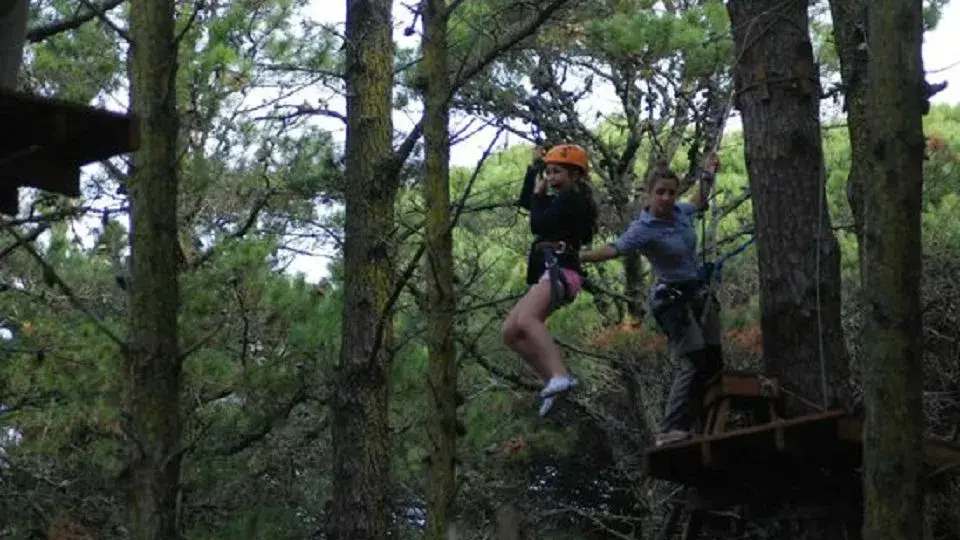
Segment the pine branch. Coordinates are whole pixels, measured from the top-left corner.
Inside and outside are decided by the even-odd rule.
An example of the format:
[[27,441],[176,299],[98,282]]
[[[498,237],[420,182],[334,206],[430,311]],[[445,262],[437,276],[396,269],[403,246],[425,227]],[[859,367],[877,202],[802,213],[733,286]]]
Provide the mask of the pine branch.
[[[93,4],[88,2],[84,2],[87,6],[86,10],[72,18],[38,26],[28,30],[26,37],[27,43],[38,43],[59,34],[77,29],[86,23],[98,17],[105,18],[105,14],[109,11],[121,5],[126,0],[107,0],[100,4]],[[125,32],[119,29],[119,33],[125,37]]]
[[5,225],[7,232],[13,236],[17,242],[23,246],[31,257],[41,266],[45,277],[60,289],[67,298],[71,305],[82,313],[105,335],[119,347],[121,351],[126,351],[127,344],[91,311],[84,304],[69,285],[65,283],[55,270],[36,250],[33,246],[12,227]]

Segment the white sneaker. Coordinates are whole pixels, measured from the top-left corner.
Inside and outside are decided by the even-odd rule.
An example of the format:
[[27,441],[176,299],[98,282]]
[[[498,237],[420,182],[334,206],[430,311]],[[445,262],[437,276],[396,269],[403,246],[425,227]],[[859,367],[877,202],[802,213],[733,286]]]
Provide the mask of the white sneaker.
[[547,398],[562,393],[567,392],[577,385],[577,379],[570,375],[552,377],[540,393],[541,398]]
[[689,438],[692,434],[690,432],[682,430],[670,430],[666,432],[657,434],[655,437],[655,446],[657,447],[682,441]]

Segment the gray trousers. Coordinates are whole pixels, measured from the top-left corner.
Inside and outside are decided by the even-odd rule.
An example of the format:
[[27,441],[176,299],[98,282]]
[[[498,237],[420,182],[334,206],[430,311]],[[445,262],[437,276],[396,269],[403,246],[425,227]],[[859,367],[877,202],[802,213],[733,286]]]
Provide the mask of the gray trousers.
[[705,306],[706,294],[692,294],[670,306],[655,311],[657,322],[667,337],[671,356],[676,359],[675,373],[666,402],[661,431],[679,430],[690,431],[701,415],[702,404],[707,382],[723,368],[721,341],[722,337],[719,316],[719,307],[716,297],[712,298],[706,314],[701,323],[701,316]]

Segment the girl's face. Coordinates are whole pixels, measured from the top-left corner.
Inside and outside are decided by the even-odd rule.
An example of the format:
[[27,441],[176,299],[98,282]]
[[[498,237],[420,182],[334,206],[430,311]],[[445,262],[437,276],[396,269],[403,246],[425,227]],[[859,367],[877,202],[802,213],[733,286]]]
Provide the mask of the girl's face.
[[572,186],[575,180],[571,170],[561,165],[552,164],[548,164],[545,169],[545,175],[549,186],[558,191],[562,191],[567,189]]
[[672,217],[678,188],[678,182],[671,178],[659,178],[654,183],[650,193],[650,208],[652,213],[659,218],[668,218]]

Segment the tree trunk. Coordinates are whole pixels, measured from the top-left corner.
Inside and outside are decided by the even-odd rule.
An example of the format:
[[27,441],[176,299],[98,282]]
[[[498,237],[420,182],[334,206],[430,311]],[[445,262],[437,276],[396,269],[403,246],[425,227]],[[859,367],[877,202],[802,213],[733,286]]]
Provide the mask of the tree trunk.
[[394,79],[391,0],[347,0],[346,36],[345,40],[347,124],[346,139],[346,212],[344,256],[344,301],[338,385],[333,404],[334,494],[332,537],[337,540],[381,540],[386,538],[389,484],[388,423],[388,374],[393,330],[389,302],[394,276],[391,233],[394,222],[394,205],[397,189],[396,179],[387,166],[392,150],[392,92]]
[[174,42],[174,0],[146,0],[131,10],[132,61],[131,103],[140,120],[141,140],[140,150],[133,155],[133,173],[129,183],[131,243],[130,342],[125,361],[124,411],[131,443],[130,478],[130,537],[139,540],[168,540],[177,538],[177,497],[179,480],[181,424],[179,410],[181,365],[178,342],[179,279],[177,263],[178,243],[178,117],[176,95],[177,48]]
[[28,13],[28,0],[7,0],[0,5],[0,88],[11,90],[15,90],[17,86],[19,73],[22,62],[23,52],[27,31]]
[[449,527],[454,515],[456,488],[455,464],[456,452],[457,363],[454,337],[456,313],[456,300],[454,296],[454,269],[449,178],[449,106],[450,88],[448,74],[447,24],[448,12],[445,0],[421,0],[421,13],[423,20],[423,77],[426,82],[424,131],[426,172],[424,198],[427,209],[425,270],[428,295],[427,326],[429,377],[428,381],[430,474],[427,539],[446,540]]
[[744,128],[746,161],[752,194],[760,284],[765,369],[780,376],[787,389],[800,397],[787,398],[787,413],[794,414],[829,404],[828,393],[845,387],[850,367],[841,328],[840,261],[838,243],[832,231],[826,205],[825,180],[819,119],[819,80],[813,61],[806,2],[772,2],[765,0],[729,0],[727,6],[733,29],[736,56],[735,85]]
[[845,98],[844,105],[847,115],[847,122],[851,148],[851,163],[846,188],[848,201],[853,217],[858,246],[862,286],[864,264],[863,241],[864,218],[863,213],[863,191],[867,181],[867,163],[869,159],[867,123],[869,119],[866,101],[868,52],[866,48],[866,22],[867,6],[864,0],[831,0],[830,4],[833,23],[833,34],[841,68],[841,78]]
[[922,125],[923,105],[922,4],[920,0],[872,0],[869,18],[870,61],[866,102],[871,112],[868,141],[870,182],[865,190],[864,278],[867,309],[864,348],[865,431],[864,436],[864,537],[868,540],[902,540],[923,538],[922,449],[923,422],[922,407],[922,338],[920,292],[922,261],[921,225],[924,139]]

